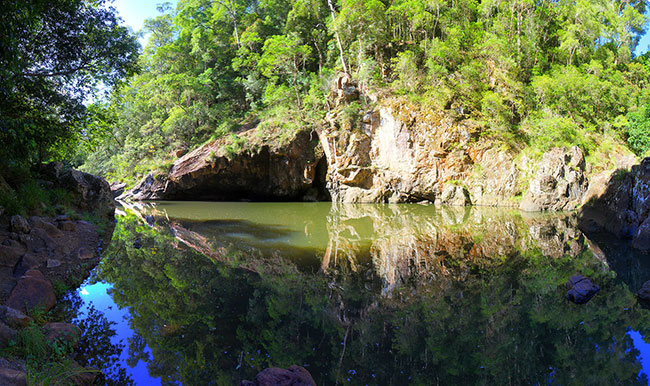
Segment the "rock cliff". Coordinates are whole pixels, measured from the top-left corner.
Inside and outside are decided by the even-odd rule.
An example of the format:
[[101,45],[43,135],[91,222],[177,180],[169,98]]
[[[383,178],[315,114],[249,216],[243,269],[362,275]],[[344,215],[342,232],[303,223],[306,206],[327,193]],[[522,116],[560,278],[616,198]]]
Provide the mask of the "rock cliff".
[[650,158],[646,158],[638,165],[633,166],[629,172],[622,169],[610,174],[610,178],[599,181],[600,187],[594,188],[595,192],[580,210],[580,226],[583,231],[590,232],[607,231],[621,238],[631,239],[633,248],[646,250],[650,249]]
[[239,135],[249,146],[234,154],[228,151],[226,140],[222,139],[209,142],[178,159],[172,166],[167,175],[148,175],[135,187],[117,199],[148,200],[164,199],[185,200],[231,200],[236,199],[291,200],[309,199],[316,200],[323,193],[318,179],[324,179],[324,173],[319,168],[319,162],[322,157],[317,136],[308,130],[302,130],[295,133],[292,138],[280,145],[256,144],[258,132],[256,128],[250,128]]
[[598,188],[590,186],[585,156],[580,148],[551,148],[539,158],[485,135],[481,127],[469,119],[459,120],[447,112],[435,110],[400,99],[389,99],[380,102],[361,118],[352,117],[342,108],[333,109],[326,117],[327,124],[314,130],[299,130],[280,145],[271,145],[273,138],[260,141],[260,131],[252,125],[239,131],[238,139],[247,144],[236,152],[228,151],[228,140],[223,138],[205,144],[178,159],[165,175],[148,175],[135,187],[118,198],[137,200],[174,199],[181,200],[321,200],[331,198],[333,202],[366,203],[432,202],[438,205],[465,206],[469,205],[515,207],[525,211],[568,211],[577,209]]

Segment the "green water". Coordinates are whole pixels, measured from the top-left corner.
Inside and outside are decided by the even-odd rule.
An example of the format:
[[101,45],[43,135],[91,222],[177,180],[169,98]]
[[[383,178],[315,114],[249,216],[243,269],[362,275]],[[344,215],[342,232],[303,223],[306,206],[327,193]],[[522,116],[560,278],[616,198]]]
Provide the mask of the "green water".
[[[130,375],[137,384],[236,385],[267,367],[305,366],[319,385],[448,385],[457,384],[520,385],[543,384],[578,385],[647,384],[641,353],[650,327],[649,312],[638,305],[633,292],[646,275],[644,263],[629,264],[630,255],[625,248],[601,240],[603,253],[593,254],[586,237],[576,228],[576,220],[568,215],[526,215],[517,211],[482,208],[440,208],[418,205],[334,205],[327,203],[222,203],[164,202],[123,207],[112,241],[96,273],[96,280],[111,288],[111,301],[129,313],[115,328],[130,335],[122,349],[126,359],[114,366],[141,367]],[[570,276],[579,273],[589,276],[603,289],[586,305],[579,306],[566,301],[564,284]]]

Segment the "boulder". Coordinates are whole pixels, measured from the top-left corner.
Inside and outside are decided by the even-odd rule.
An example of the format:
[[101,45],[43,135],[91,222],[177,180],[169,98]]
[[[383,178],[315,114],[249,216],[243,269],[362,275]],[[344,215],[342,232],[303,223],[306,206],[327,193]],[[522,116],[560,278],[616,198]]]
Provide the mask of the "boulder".
[[600,287],[596,285],[588,278],[582,275],[575,275],[570,278],[566,284],[569,289],[567,293],[567,299],[577,304],[584,304],[588,302],[596,293],[600,291]]
[[53,182],[56,187],[60,187],[73,194],[74,198],[73,202],[83,211],[96,212],[104,215],[109,218],[113,217],[115,206],[110,186],[105,179],[90,174],[67,168],[60,162],[53,162],[44,166],[42,170],[43,176]]
[[49,280],[38,270],[33,269],[26,272],[24,276],[20,279],[10,294],[7,300],[6,305],[19,311],[26,312],[37,308],[41,308],[45,311],[49,311],[56,303],[56,297],[52,286]]
[[0,266],[8,267],[13,268],[18,262],[25,253],[26,249],[18,243],[18,246],[0,245]]
[[13,215],[10,220],[11,230],[14,232],[21,234],[26,234],[30,233],[31,229],[30,225],[29,224],[26,219],[19,215]]
[[27,326],[33,319],[18,310],[4,305],[0,305],[0,321],[4,323],[8,326],[15,329],[23,328]]
[[254,381],[242,381],[239,386],[315,386],[316,384],[308,370],[301,366],[293,365],[287,369],[275,368],[268,368],[258,373]]
[[0,368],[0,385],[5,386],[25,386],[27,385],[25,372],[8,368]]
[[10,343],[15,341],[16,340],[18,335],[16,330],[13,329],[8,326],[4,323],[0,321],[0,348],[2,348],[7,347]]
[[87,248],[80,248],[76,251],[76,255],[78,259],[83,260],[91,259],[95,257],[95,255],[92,251]]
[[58,223],[58,228],[63,231],[66,232],[72,232],[76,231],[76,223],[72,221],[61,221],[59,222]]
[[68,323],[48,323],[42,328],[48,342],[53,343],[58,341],[66,344],[72,347],[76,347],[81,337],[81,330],[76,325]]
[[45,219],[37,216],[33,216],[29,218],[29,222],[33,228],[39,229],[44,231],[49,237],[53,238],[57,238],[63,235],[60,229],[59,229],[54,225]]
[[127,199],[139,201],[140,200],[152,200],[168,198],[172,193],[167,177],[163,175],[154,175],[150,172],[135,186],[129,191],[124,193],[117,197],[118,200],[123,200]]
[[575,210],[581,204],[583,196],[588,189],[588,182],[585,172],[585,160],[581,149],[575,146],[567,150],[563,148],[553,148],[543,155],[537,171],[532,179],[520,205],[520,209],[524,211],[541,211],[552,210],[556,211]]

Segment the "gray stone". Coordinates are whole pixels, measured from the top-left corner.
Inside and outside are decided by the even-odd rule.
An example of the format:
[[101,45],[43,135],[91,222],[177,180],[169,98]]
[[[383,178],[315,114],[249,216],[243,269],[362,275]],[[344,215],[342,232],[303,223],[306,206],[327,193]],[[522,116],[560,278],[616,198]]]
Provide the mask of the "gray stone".
[[47,259],[46,263],[46,267],[49,268],[55,268],[60,266],[61,264],[62,263],[58,260],[54,259]]
[[26,327],[32,320],[32,318],[13,308],[4,305],[0,305],[0,321],[4,323],[11,328],[18,329]]
[[87,248],[82,247],[77,250],[76,254],[78,259],[83,260],[91,259],[95,257],[95,255],[92,251]]
[[22,216],[18,215],[14,215],[13,217],[12,215],[10,222],[12,231],[18,233],[22,233],[26,234],[30,232],[31,229],[28,222]]
[[25,386],[27,385],[25,372],[8,368],[0,368],[0,385],[5,386]]
[[76,223],[71,221],[60,221],[62,222],[58,222],[58,227],[63,231],[68,232],[72,232],[76,231]]
[[316,384],[308,370],[301,366],[293,365],[287,369],[277,368],[266,368],[256,375],[254,382],[248,381],[242,381],[239,386],[276,386],[280,385],[295,386],[316,386]]
[[580,148],[575,146],[567,150],[557,147],[550,150],[543,155],[537,171],[530,183],[520,205],[520,209],[524,211],[541,211],[552,210],[557,211],[574,210],[579,206],[588,187],[588,181],[586,177],[584,156]]
[[17,331],[11,328],[2,322],[0,322],[0,348],[7,347],[10,343],[15,341],[17,338]]
[[468,191],[463,186],[447,183],[449,184],[445,184],[439,197],[436,198],[435,203],[437,205],[462,206],[466,206],[471,205],[470,197]]

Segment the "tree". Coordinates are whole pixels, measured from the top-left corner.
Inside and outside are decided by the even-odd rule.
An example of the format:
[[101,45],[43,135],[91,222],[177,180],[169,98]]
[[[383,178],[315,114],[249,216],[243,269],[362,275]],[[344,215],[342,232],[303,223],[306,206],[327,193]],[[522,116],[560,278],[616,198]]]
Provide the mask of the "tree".
[[102,85],[109,89],[137,70],[138,42],[126,27],[120,25],[114,9],[106,6],[105,0],[37,0],[28,2],[3,1],[3,20],[0,31],[0,162],[14,161],[19,159],[43,161],[56,153],[65,153],[74,148],[78,137],[83,134],[84,128],[79,123],[88,115],[83,103],[94,95]]
[[264,76],[271,77],[283,75],[290,75],[295,92],[298,105],[302,105],[298,83],[298,78],[301,68],[304,68],[305,62],[309,57],[311,53],[311,47],[305,45],[301,45],[297,38],[293,36],[277,35],[266,40],[263,49],[263,53],[258,65]]

